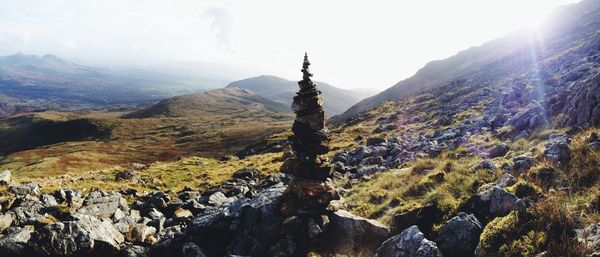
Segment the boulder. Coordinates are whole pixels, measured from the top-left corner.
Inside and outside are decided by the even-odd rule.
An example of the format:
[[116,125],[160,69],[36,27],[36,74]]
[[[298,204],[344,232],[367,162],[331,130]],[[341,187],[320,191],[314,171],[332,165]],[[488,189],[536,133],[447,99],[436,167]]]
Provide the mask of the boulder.
[[462,212],[446,222],[439,231],[439,238],[438,242],[439,248],[443,253],[445,257],[463,257],[474,256],[475,250],[479,241],[479,237],[483,230],[482,226],[473,214],[469,215],[463,212]]
[[68,189],[59,189],[53,193],[53,195],[59,204],[60,203],[66,203],[68,207],[72,208],[77,209],[81,207],[83,203],[83,199],[80,191]]
[[236,200],[233,198],[226,197],[221,191],[215,193],[210,196],[208,202],[210,205],[217,206],[224,206]]
[[372,255],[380,244],[390,235],[390,229],[386,226],[374,220],[371,220],[356,216],[344,210],[339,210],[329,216],[329,224],[326,239],[320,239],[325,241],[330,248],[336,253],[341,253],[354,254],[364,256]]
[[518,175],[526,172],[530,170],[533,166],[535,162],[536,161],[532,158],[527,156],[520,156],[513,158],[514,168],[514,172]]
[[507,144],[503,143],[499,143],[501,144],[496,145],[488,151],[487,157],[490,158],[502,157],[506,155],[510,149],[510,148]]
[[560,135],[552,134],[548,143],[545,144],[544,158],[553,162],[559,165],[567,165],[571,158],[571,151],[570,146],[571,140],[569,136],[564,135]]
[[31,233],[33,232],[33,228],[30,226],[22,228],[15,228],[4,236],[0,238],[0,256],[30,256],[30,252],[31,248],[27,245],[31,237]]
[[472,169],[475,170],[483,169],[488,170],[494,170],[498,167],[490,160],[486,160],[488,159],[481,161],[481,162],[474,166],[473,167]]
[[182,257],[205,257],[205,256],[202,250],[199,246],[192,242],[186,242],[182,247]]
[[493,218],[498,217],[505,216],[513,210],[522,211],[525,209],[525,205],[523,201],[511,193],[500,187],[496,186],[492,186],[473,196],[460,206],[460,211],[468,213],[473,213],[479,221],[483,221],[487,222]]
[[378,248],[374,257],[441,257],[442,255],[435,243],[425,238],[425,236],[419,230],[417,226],[411,226],[399,234],[387,240]]
[[120,250],[120,245],[124,242],[124,238],[108,221],[100,221],[92,216],[86,215],[76,214],[73,221],[59,222],[39,228],[32,235],[30,242],[31,246],[37,255],[46,256],[72,256],[93,253],[92,256],[111,256]]

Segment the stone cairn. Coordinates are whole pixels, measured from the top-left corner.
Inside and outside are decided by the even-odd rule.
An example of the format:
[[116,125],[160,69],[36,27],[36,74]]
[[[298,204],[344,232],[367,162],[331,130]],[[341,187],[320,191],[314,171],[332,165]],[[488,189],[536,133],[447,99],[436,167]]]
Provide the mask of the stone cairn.
[[305,52],[302,70],[303,79],[298,82],[300,88],[293,100],[292,108],[296,115],[292,128],[293,134],[290,138],[292,142],[293,157],[287,159],[282,166],[282,172],[293,175],[293,179],[288,188],[281,209],[284,214],[291,215],[323,215],[331,211],[329,205],[332,200],[338,200],[339,196],[333,187],[330,177],[332,169],[328,159],[324,156],[329,150],[328,144],[330,140],[328,131],[325,125],[325,113],[323,109],[323,96],[311,79],[312,75],[309,70],[310,63]]

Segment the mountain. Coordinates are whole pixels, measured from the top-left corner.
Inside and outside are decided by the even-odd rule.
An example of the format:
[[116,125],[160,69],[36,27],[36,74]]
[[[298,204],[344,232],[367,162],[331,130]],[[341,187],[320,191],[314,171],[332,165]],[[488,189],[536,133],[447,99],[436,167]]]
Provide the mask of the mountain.
[[[115,70],[81,65],[65,60],[53,55],[36,56],[19,53],[14,55],[0,57],[0,94],[5,98],[13,99],[1,107],[3,113],[12,113],[18,108],[31,109],[59,108],[64,109],[95,107],[117,104],[136,104],[165,98],[184,93],[188,93],[207,89],[190,79],[162,73],[143,70]],[[22,102],[28,102],[25,106]]]
[[229,88],[217,89],[201,93],[183,95],[163,100],[151,106],[125,115],[125,118],[177,117],[206,116],[216,115],[221,116],[251,117],[270,116],[290,116],[289,108],[283,104],[266,98],[260,95],[245,89],[228,87]]
[[[555,91],[565,91],[565,100],[573,96],[574,91],[570,90],[573,81],[590,76],[598,67],[598,59],[597,50],[600,38],[598,34],[600,15],[598,11],[599,5],[596,0],[587,0],[575,5],[566,6],[555,11],[539,29],[517,31],[507,36],[461,52],[447,59],[430,62],[422,68],[413,76],[404,80],[376,95],[363,100],[353,106],[342,114],[331,119],[338,122],[355,116],[359,113],[373,108],[386,101],[400,99],[431,89],[439,88],[455,81],[462,81],[471,85],[479,87],[495,86],[508,87],[513,84],[522,82],[528,84],[538,80],[544,83],[544,90],[548,93]],[[591,112],[591,109],[582,111]]]
[[[293,97],[298,90],[298,85],[296,81],[291,81],[275,76],[263,75],[233,82],[228,85],[227,88],[234,88],[232,87],[244,88],[263,96],[283,103],[290,107]],[[324,108],[328,115],[333,115],[341,113],[361,99],[361,95],[352,91],[338,88],[323,82],[315,82],[318,89],[322,91],[325,99]]]

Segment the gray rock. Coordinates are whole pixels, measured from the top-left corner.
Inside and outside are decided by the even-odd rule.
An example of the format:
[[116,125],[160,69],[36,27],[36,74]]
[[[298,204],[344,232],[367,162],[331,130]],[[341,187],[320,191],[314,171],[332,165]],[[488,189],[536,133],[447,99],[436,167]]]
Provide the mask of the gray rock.
[[252,179],[258,176],[259,174],[259,173],[258,169],[254,168],[244,168],[234,172],[233,177],[233,178],[242,179]]
[[18,196],[34,195],[36,196],[41,194],[40,188],[38,184],[31,182],[33,183],[21,184],[11,184],[9,187],[9,191]]
[[496,186],[498,186],[502,188],[509,187],[517,183],[517,179],[509,173],[505,172],[504,172],[502,176],[495,181]]
[[577,238],[577,240],[590,250],[594,252],[600,252],[600,223],[595,223],[597,224],[592,224],[582,229],[576,230]]
[[510,149],[510,148],[507,144],[503,143],[500,143],[489,150],[487,156],[488,158],[492,158],[501,157],[506,155]]
[[545,144],[544,157],[549,160],[554,162],[559,165],[567,165],[571,158],[571,151],[570,146],[571,140],[569,136],[564,135],[560,135],[552,134],[548,143]]
[[445,223],[439,231],[439,239],[438,244],[439,248],[443,253],[445,257],[463,257],[474,256],[475,249],[479,242],[479,237],[483,230],[482,226],[473,214],[469,215],[463,212],[462,212]]
[[399,234],[385,241],[378,249],[374,257],[441,257],[442,255],[434,242],[426,239],[417,226],[412,226]]
[[323,239],[332,250],[337,253],[358,254],[362,254],[362,256],[368,256],[373,254],[377,248],[384,240],[390,236],[390,229],[386,226],[374,220],[371,220],[356,216],[344,210],[339,210],[329,216],[328,235],[327,239]]
[[490,160],[483,160],[472,168],[474,170],[484,169],[489,170],[494,170],[498,167]]
[[208,203],[214,206],[223,206],[235,201],[235,199],[226,197],[222,192],[216,192],[209,197]]
[[45,194],[40,196],[40,200],[45,207],[54,207],[58,206],[58,202],[56,200],[54,196]]
[[16,228],[11,232],[0,238],[0,256],[29,256],[30,249],[27,244],[31,238],[31,234],[34,230],[30,227],[26,227],[24,228]]
[[11,212],[7,212],[7,213],[0,214],[0,233],[10,227],[14,219],[14,217],[12,213]]
[[32,236],[30,243],[37,255],[46,256],[70,256],[87,253],[93,251],[95,255],[102,256],[103,254],[108,256],[120,250],[120,246],[124,241],[124,237],[108,222],[102,222],[92,216],[77,214],[74,221],[59,222],[39,228]]
[[128,246],[127,246],[122,255],[124,257],[147,257],[146,251],[148,250],[145,247],[137,245],[130,245]]
[[97,218],[111,218],[114,214],[119,208],[128,209],[127,204],[124,198],[122,198],[121,194],[114,192],[107,193],[99,190],[97,190],[89,193],[85,200],[84,199],[83,205],[77,212],[82,214],[91,215]]
[[507,215],[510,211],[515,210],[521,210],[525,208],[524,204],[521,200],[511,193],[500,187],[494,186],[487,190],[484,190],[479,196],[481,200],[490,202],[489,213],[494,217],[498,217]]
[[525,156],[521,156],[513,158],[514,168],[514,172],[517,174],[521,174],[526,172],[530,170],[533,166],[535,162],[533,158]]

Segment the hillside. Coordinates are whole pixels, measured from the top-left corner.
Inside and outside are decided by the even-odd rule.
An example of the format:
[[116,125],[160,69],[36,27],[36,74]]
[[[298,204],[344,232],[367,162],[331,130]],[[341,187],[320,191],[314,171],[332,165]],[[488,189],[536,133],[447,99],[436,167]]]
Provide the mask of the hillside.
[[200,117],[217,116],[250,117],[256,117],[268,115],[275,116],[290,116],[287,106],[264,97],[247,90],[239,88],[226,88],[222,89],[217,89],[201,93],[191,94],[175,97],[163,100],[151,106],[131,113],[124,116],[126,118],[175,117],[189,117],[196,116]]
[[543,85],[543,91],[550,93],[556,91],[567,92],[562,99],[569,99],[574,91],[569,89],[574,86],[572,82],[590,76],[598,66],[597,43],[600,41],[598,31],[600,27],[597,0],[586,0],[579,4],[564,7],[554,12],[539,29],[517,31],[507,36],[461,52],[447,59],[430,62],[411,77],[399,82],[395,85],[376,95],[363,100],[332,120],[338,122],[352,117],[363,111],[370,109],[385,101],[401,99],[429,89],[439,88],[456,81],[461,81],[476,88],[491,87],[505,88],[522,83]]
[[[274,76],[263,75],[230,83],[226,88],[233,88],[235,87],[247,89],[260,95],[283,103],[287,106],[291,106],[291,102],[298,89],[297,81],[291,81]],[[324,103],[325,112],[329,115],[335,115],[341,113],[364,97],[359,94],[349,90],[338,88],[323,82],[315,82],[324,95],[326,100]]]

